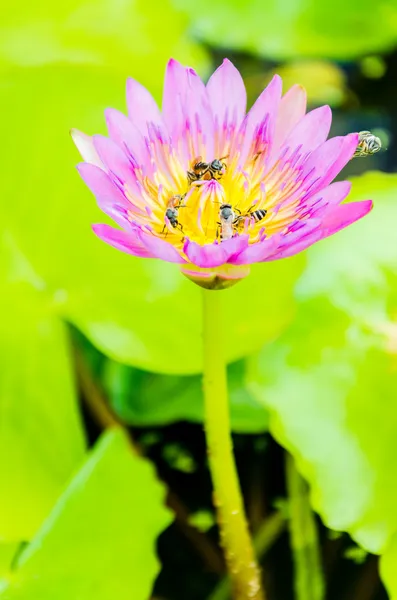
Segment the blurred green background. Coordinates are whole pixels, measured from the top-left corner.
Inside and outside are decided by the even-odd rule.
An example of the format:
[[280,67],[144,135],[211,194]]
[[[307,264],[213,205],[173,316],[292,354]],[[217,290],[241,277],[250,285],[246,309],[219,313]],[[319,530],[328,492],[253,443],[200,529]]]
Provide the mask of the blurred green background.
[[[368,129],[381,136],[386,152],[350,164],[343,176],[353,178],[352,199],[374,199],[375,209],[363,221],[294,258],[254,267],[251,276],[224,294],[232,419],[239,468],[252,529],[259,532],[264,519],[275,515],[284,496],[283,447],[289,450],[310,487],[312,507],[318,512],[328,599],[397,600],[397,189],[397,0],[320,2],[303,0],[209,2],[105,0],[90,2],[72,0],[66,3],[9,3],[1,8],[0,33],[1,172],[0,467],[0,600],[96,600],[125,599],[200,600],[210,597],[224,574],[211,505],[211,493],[202,428],[200,290],[182,276],[175,265],[125,256],[96,239],[89,226],[104,219],[74,168],[79,159],[68,132],[74,126],[88,133],[105,133],[103,111],[108,105],[125,111],[125,80],[130,75],[145,84],[160,103],[165,65],[170,56],[194,67],[205,79],[227,56],[242,70],[251,104],[275,71],[284,77],[284,92],[295,82],[307,87],[310,108],[327,102],[334,110],[333,135]],[[263,560],[270,600],[294,598],[288,539],[281,522],[276,542]],[[376,556],[381,554],[381,584]],[[172,333],[166,320],[175,322]]]

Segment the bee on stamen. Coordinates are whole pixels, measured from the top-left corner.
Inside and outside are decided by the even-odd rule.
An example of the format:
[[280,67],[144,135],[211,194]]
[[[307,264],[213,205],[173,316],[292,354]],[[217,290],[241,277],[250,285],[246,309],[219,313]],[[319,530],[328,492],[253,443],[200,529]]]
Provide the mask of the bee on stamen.
[[228,157],[223,157],[219,159],[215,159],[211,162],[207,163],[203,161],[201,155],[193,161],[191,168],[187,173],[188,183],[191,184],[196,181],[203,180],[207,180],[214,179],[218,180],[224,175],[227,165],[222,161]]
[[[179,209],[186,206],[186,205],[182,203],[186,195],[186,194],[182,195],[174,195],[170,200],[166,209],[165,213],[165,217],[173,228],[178,229],[183,233],[183,229],[178,219]],[[162,232],[163,234],[167,227],[167,223],[165,223]]]
[[214,159],[209,165],[209,173],[211,174],[211,178],[214,179],[219,180],[224,174],[227,168],[227,166],[225,162],[223,162],[225,158],[228,158],[226,156],[219,159]]
[[235,232],[234,225],[236,218],[236,214],[230,204],[223,204],[220,206],[219,217],[220,221],[218,223],[217,237],[219,237],[223,241],[232,238]]
[[256,224],[261,221],[266,217],[267,213],[267,209],[259,209],[252,211],[253,206],[244,214],[240,214],[235,218],[234,223],[235,226],[240,226],[248,219],[253,219]]
[[353,157],[366,157],[372,155],[376,153],[381,149],[382,145],[380,138],[376,136],[369,131],[360,131],[359,134],[359,142]]

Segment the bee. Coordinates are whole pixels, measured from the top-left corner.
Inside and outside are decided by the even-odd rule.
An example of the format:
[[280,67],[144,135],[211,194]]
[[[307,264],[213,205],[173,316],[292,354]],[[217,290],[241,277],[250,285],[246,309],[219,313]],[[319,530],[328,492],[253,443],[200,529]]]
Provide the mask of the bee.
[[252,207],[244,214],[240,214],[235,218],[234,225],[241,225],[243,221],[247,218],[253,219],[256,223],[260,222],[261,221],[265,218],[267,214],[267,210],[265,209],[260,209],[253,211],[252,212]]
[[[182,203],[186,194],[182,195],[184,196],[178,195],[174,195],[169,202],[168,206],[165,212],[165,218],[167,218],[170,224],[173,228],[177,228],[183,231],[182,226],[178,220],[179,208],[187,206]],[[163,233],[166,228],[166,223],[163,228]]]
[[381,141],[378,137],[374,135],[369,131],[360,131],[359,134],[359,142],[353,157],[364,157],[372,155],[376,153],[380,150],[382,146]]
[[165,212],[165,216],[169,221],[172,227],[176,228],[179,226],[178,215],[178,208],[172,207],[174,208],[168,207]]
[[208,172],[209,168],[209,164],[201,160],[201,157],[197,157],[192,164],[191,170],[187,172],[187,176],[189,184],[199,180]]
[[188,184],[190,184],[196,181],[205,179],[206,180],[215,179],[217,180],[221,178],[225,171],[227,167],[223,161],[226,156],[219,159],[215,159],[209,163],[203,162],[201,155],[193,161],[192,165],[191,170],[187,171]]
[[216,179],[216,180],[220,179],[223,175],[227,168],[227,167],[226,163],[222,161],[228,157],[223,157],[219,159],[214,159],[209,165],[209,170],[212,179]]
[[218,231],[217,235],[220,236],[221,240],[226,240],[232,238],[234,234],[234,225],[236,218],[236,214],[233,209],[231,204],[221,204],[219,214],[220,221],[218,224]]

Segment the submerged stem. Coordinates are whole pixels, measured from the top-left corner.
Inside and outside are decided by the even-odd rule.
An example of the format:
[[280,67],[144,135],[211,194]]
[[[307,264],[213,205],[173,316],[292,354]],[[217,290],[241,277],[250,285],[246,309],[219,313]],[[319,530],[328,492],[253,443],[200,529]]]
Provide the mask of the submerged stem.
[[255,558],[252,543],[248,529],[233,453],[230,425],[226,367],[223,349],[222,325],[224,317],[221,310],[221,293],[216,291],[203,290],[204,384],[205,414],[205,426],[209,463],[214,489],[214,503],[216,507],[221,539],[232,583],[235,600],[264,600],[264,594],[261,587],[260,574]]
[[286,478],[289,501],[290,520],[289,521],[291,546],[294,563],[294,584],[296,600],[324,600],[324,581],[321,563],[316,522],[309,501],[307,486],[296,469],[293,457],[287,453],[286,460]]

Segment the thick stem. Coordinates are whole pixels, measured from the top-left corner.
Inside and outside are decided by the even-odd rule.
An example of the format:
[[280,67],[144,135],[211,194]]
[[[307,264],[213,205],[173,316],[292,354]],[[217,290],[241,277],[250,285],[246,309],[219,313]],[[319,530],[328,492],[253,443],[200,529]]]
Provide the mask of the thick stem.
[[290,518],[289,522],[291,547],[294,561],[294,584],[296,600],[324,600],[324,579],[321,564],[317,530],[314,516],[309,502],[307,486],[297,471],[292,456],[287,453],[286,460],[286,478],[289,501],[289,508]]
[[[284,531],[286,527],[286,518],[282,511],[278,511],[269,516],[261,525],[255,535],[253,542],[256,553],[259,558],[261,558],[269,551],[273,544],[280,536]],[[228,600],[231,595],[231,591],[230,578],[227,576],[220,581],[207,600]]]
[[235,600],[264,600],[260,579],[260,573],[255,558],[251,539],[249,533],[234,458],[230,427],[226,366],[223,350],[223,334],[224,316],[221,309],[221,292],[215,291],[203,290],[204,376],[205,424],[209,462],[214,488],[214,503],[216,507],[222,543],[232,582]]

